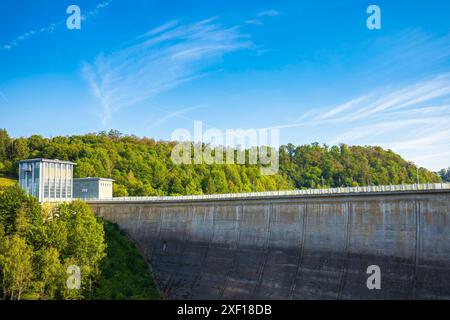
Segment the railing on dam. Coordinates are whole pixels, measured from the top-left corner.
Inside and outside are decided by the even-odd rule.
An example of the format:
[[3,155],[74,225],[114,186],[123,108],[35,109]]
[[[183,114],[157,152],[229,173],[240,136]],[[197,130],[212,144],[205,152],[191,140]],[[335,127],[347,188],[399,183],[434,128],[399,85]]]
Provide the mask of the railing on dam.
[[322,195],[347,194],[376,193],[402,192],[421,191],[425,191],[450,190],[450,183],[430,183],[428,184],[396,185],[373,186],[357,187],[345,187],[322,189],[287,190],[283,191],[258,192],[242,193],[203,195],[167,196],[139,197],[120,197],[109,199],[82,199],[88,202],[139,202],[143,201],[150,202],[189,201],[194,200],[229,200],[243,198],[241,199],[268,197],[299,196]]

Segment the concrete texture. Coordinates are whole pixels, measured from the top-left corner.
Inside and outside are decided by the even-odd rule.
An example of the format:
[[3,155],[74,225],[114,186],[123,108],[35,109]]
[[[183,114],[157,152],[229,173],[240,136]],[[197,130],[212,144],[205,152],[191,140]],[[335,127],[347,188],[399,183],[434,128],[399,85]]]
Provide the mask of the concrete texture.
[[[158,284],[169,299],[450,299],[450,190],[436,191],[393,192],[374,194],[349,194],[309,196],[264,197],[248,199],[179,201],[162,202],[90,202],[96,214],[117,223],[137,245],[152,267]],[[366,269],[371,265],[378,265],[381,269],[381,290],[368,290]]]

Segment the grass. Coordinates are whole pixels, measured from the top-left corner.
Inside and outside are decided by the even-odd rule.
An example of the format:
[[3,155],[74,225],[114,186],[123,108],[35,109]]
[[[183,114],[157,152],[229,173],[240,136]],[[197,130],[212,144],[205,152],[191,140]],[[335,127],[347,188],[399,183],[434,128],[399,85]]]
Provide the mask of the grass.
[[17,183],[17,180],[9,177],[3,176],[0,173],[0,186],[6,186],[13,185]]
[[107,252],[107,256],[101,263],[101,269],[102,273],[93,296],[93,300],[148,300],[161,299],[162,297],[156,288],[154,280],[146,263],[133,243],[128,240],[123,232],[119,229],[117,225],[104,220],[105,233],[108,245]]

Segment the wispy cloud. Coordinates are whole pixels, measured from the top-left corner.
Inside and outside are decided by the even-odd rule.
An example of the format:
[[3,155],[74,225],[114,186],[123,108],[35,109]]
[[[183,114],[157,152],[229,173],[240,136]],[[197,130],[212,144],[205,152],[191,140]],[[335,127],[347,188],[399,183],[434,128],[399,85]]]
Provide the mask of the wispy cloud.
[[320,132],[320,141],[332,144],[339,143],[377,145],[394,150],[409,159],[436,171],[446,161],[450,163],[444,155],[450,150],[450,73],[444,73],[423,80],[416,83],[396,88],[380,88],[332,107],[307,112],[295,122],[275,127],[283,129],[302,127],[304,132]]
[[359,103],[359,108],[351,110],[345,114],[338,120],[349,121],[368,118],[369,117],[386,112],[403,109],[410,107],[416,106],[421,103],[425,103],[434,99],[446,96],[450,94],[450,84],[448,78],[448,74],[442,77],[440,76],[428,81],[417,84],[389,93],[380,93],[384,95],[373,102],[362,106]]
[[148,37],[156,35],[165,31],[172,28],[176,27],[180,22],[179,20],[172,20],[168,22],[154,28],[142,35],[137,38],[139,38]]
[[[0,47],[4,50],[9,50],[18,46],[22,42],[32,37],[36,36],[40,34],[51,33],[55,31],[55,29],[61,27],[65,25],[66,20],[62,20],[58,22],[52,23],[47,26],[35,29],[28,31],[9,42]],[[98,15],[100,11],[108,7],[113,0],[108,0],[103,2],[96,5],[94,9],[85,13],[81,16],[82,20],[85,21]]]
[[393,36],[381,37],[368,45],[368,50],[376,52],[376,56],[370,62],[371,67],[368,71],[372,77],[377,76],[384,78],[390,74],[394,75],[399,72],[412,71],[417,75],[429,72],[442,63],[448,62],[450,55],[450,33],[440,34],[431,34],[419,29],[408,29],[397,33]]
[[260,26],[264,25],[262,21],[260,20],[255,19],[251,19],[244,22],[247,23],[245,24],[252,25]]
[[94,9],[83,14],[82,15],[82,20],[87,20],[90,18],[94,17],[100,13],[100,11],[104,10],[105,9],[110,5],[113,0],[107,0],[103,2],[96,5]]
[[361,102],[366,101],[368,97],[362,96],[349,101],[345,103],[335,107],[328,111],[327,111],[320,115],[315,118],[317,119],[328,119],[336,115],[344,112],[360,104]]
[[197,106],[189,107],[177,110],[172,112],[168,112],[164,110],[158,108],[154,108],[156,109],[168,113],[164,116],[159,118],[155,121],[146,127],[147,130],[155,128],[164,124],[175,118],[181,118],[186,119],[190,121],[194,121],[194,120],[185,116],[184,115],[192,111],[206,107],[203,105],[199,105]]
[[321,116],[317,116],[314,120],[327,119],[332,122],[349,122],[371,118],[372,120],[377,116],[385,115],[392,111],[405,110],[408,112],[413,108],[417,107],[419,108],[436,99],[449,96],[450,94],[450,74],[442,74],[427,80],[395,90],[381,89],[368,95],[373,98],[369,100],[367,95],[359,97],[339,106],[332,108]]
[[263,26],[264,24],[264,22],[262,21],[264,17],[272,17],[277,16],[281,13],[279,11],[272,9],[271,10],[267,10],[259,12],[255,15],[259,18],[253,19],[249,19],[245,21],[245,24],[250,25],[259,26]]
[[256,15],[260,17],[269,16],[271,17],[280,15],[280,12],[274,9],[269,9],[271,10],[267,10],[259,12],[259,13]]
[[31,30],[15,38],[15,39],[8,43],[3,45],[2,48],[6,50],[9,50],[15,47],[16,47],[23,41],[34,36],[44,33],[52,33],[55,29],[57,26],[61,24],[61,22],[59,23],[53,23],[47,26],[48,27],[44,27],[37,29]]
[[182,24],[178,21],[172,21],[157,27],[138,37],[135,44],[108,55],[99,55],[94,63],[85,65],[83,69],[84,74],[89,83],[91,91],[98,101],[101,107],[100,116],[102,122],[105,126],[115,111],[147,101],[161,93],[187,82],[205,76],[214,71],[211,67],[227,53],[253,47],[248,35],[241,33],[239,26],[225,27],[218,23],[218,19],[214,17],[189,24]]
[[0,96],[1,100],[2,100],[7,103],[9,102],[9,101],[2,91],[0,91]]

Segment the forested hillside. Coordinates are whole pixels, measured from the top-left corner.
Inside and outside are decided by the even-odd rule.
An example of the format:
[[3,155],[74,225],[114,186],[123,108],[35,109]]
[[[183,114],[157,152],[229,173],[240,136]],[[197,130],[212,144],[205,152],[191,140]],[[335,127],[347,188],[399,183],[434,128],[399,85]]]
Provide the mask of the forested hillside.
[[[11,138],[5,130],[0,130],[0,174],[17,176],[17,160],[29,158],[53,158],[77,162],[75,177],[83,177],[94,176],[112,178],[116,181],[114,191],[115,196],[131,195],[136,196],[225,193],[232,192],[267,191],[300,188],[313,188],[347,186],[413,183],[417,182],[417,169],[415,165],[403,159],[392,151],[376,147],[349,146],[345,145],[331,146],[315,144],[299,146],[289,145],[280,147],[280,169],[278,175],[262,176],[258,165],[175,165],[170,158],[174,142],[157,141],[147,138],[139,138],[135,136],[122,135],[116,131],[104,132],[93,134],[47,138],[35,135],[28,138]],[[420,183],[441,181],[441,177],[423,168],[419,168]]]

